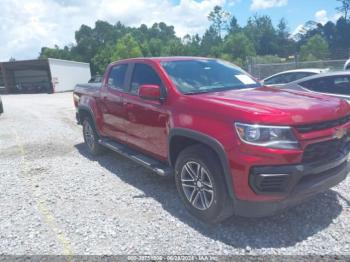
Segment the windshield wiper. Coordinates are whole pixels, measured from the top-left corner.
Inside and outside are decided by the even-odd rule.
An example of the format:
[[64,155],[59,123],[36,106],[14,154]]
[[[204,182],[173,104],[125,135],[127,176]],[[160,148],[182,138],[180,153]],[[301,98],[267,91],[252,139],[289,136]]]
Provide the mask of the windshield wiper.
[[188,95],[202,94],[205,93],[216,92],[218,90],[225,88],[225,86],[202,86],[199,90],[187,92],[183,94]]
[[[193,95],[197,94],[210,93],[226,91],[233,90],[241,90],[251,88],[247,86],[243,86],[239,85],[240,86],[222,86],[214,88],[202,90],[192,91],[184,93],[186,95]],[[256,87],[259,87],[259,85],[254,85],[254,89]]]
[[213,90],[208,90],[204,91],[193,91],[184,93],[184,95],[193,95],[206,93],[213,92]]

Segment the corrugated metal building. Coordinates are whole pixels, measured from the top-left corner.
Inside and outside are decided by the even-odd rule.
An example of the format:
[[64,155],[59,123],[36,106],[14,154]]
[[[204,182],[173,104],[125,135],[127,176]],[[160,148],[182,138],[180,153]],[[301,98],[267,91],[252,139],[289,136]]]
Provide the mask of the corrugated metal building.
[[43,92],[48,93],[69,91],[73,90],[75,85],[79,83],[87,83],[91,76],[90,65],[86,63],[64,60],[48,58],[48,59],[13,61],[0,63],[0,93],[38,93]]

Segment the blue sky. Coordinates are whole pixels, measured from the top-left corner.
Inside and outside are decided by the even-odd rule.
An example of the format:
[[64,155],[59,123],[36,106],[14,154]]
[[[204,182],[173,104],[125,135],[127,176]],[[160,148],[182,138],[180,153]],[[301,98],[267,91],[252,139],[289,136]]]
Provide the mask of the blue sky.
[[277,24],[279,20],[283,17],[287,20],[291,31],[294,31],[299,25],[304,23],[310,20],[314,20],[317,18],[315,16],[317,12],[323,10],[327,12],[327,17],[332,20],[336,13],[335,7],[340,4],[335,0],[289,0],[286,5],[279,7],[273,7],[265,9],[251,10],[251,1],[245,0],[241,0],[236,3],[232,6],[226,4],[226,8],[234,15],[236,16],[240,24],[245,24],[248,18],[256,13],[263,15],[268,15],[272,18],[274,23]]
[[151,0],[30,0],[1,0],[2,6],[0,20],[0,61],[5,61],[12,57],[19,59],[28,59],[37,58],[41,47],[45,46],[49,47],[69,45],[75,44],[74,33],[83,23],[93,27],[96,20],[103,20],[115,24],[118,20],[129,26],[138,26],[143,23],[149,25],[162,21],[170,25],[174,25],[177,35],[181,37],[187,34],[203,33],[209,25],[207,17],[216,4],[222,6],[236,16],[241,25],[245,25],[249,17],[255,14],[265,14],[271,16],[275,25],[283,16],[288,22],[290,31],[292,32],[309,20],[325,23],[329,20],[335,21],[339,17],[336,13],[335,8],[339,3],[335,0]]

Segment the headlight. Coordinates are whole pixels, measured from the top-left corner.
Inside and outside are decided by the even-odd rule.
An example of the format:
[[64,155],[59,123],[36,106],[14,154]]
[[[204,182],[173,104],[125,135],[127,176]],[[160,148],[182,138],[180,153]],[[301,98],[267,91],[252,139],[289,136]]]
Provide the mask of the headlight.
[[292,131],[290,127],[278,126],[271,126],[255,125],[239,123],[235,123],[235,127],[238,135],[243,142],[254,145],[265,147],[280,149],[299,149],[299,144],[294,136]]
[[73,95],[73,99],[78,102],[79,102],[80,98],[80,96],[74,93]]

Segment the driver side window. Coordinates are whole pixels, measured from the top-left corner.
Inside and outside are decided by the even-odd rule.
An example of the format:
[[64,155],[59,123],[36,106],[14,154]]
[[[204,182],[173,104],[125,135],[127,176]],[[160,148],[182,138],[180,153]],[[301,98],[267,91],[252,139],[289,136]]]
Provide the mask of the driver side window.
[[162,86],[162,83],[160,78],[156,72],[150,65],[138,63],[139,64],[135,64],[131,82],[131,86],[130,93],[136,95],[138,95],[139,87],[146,84]]

